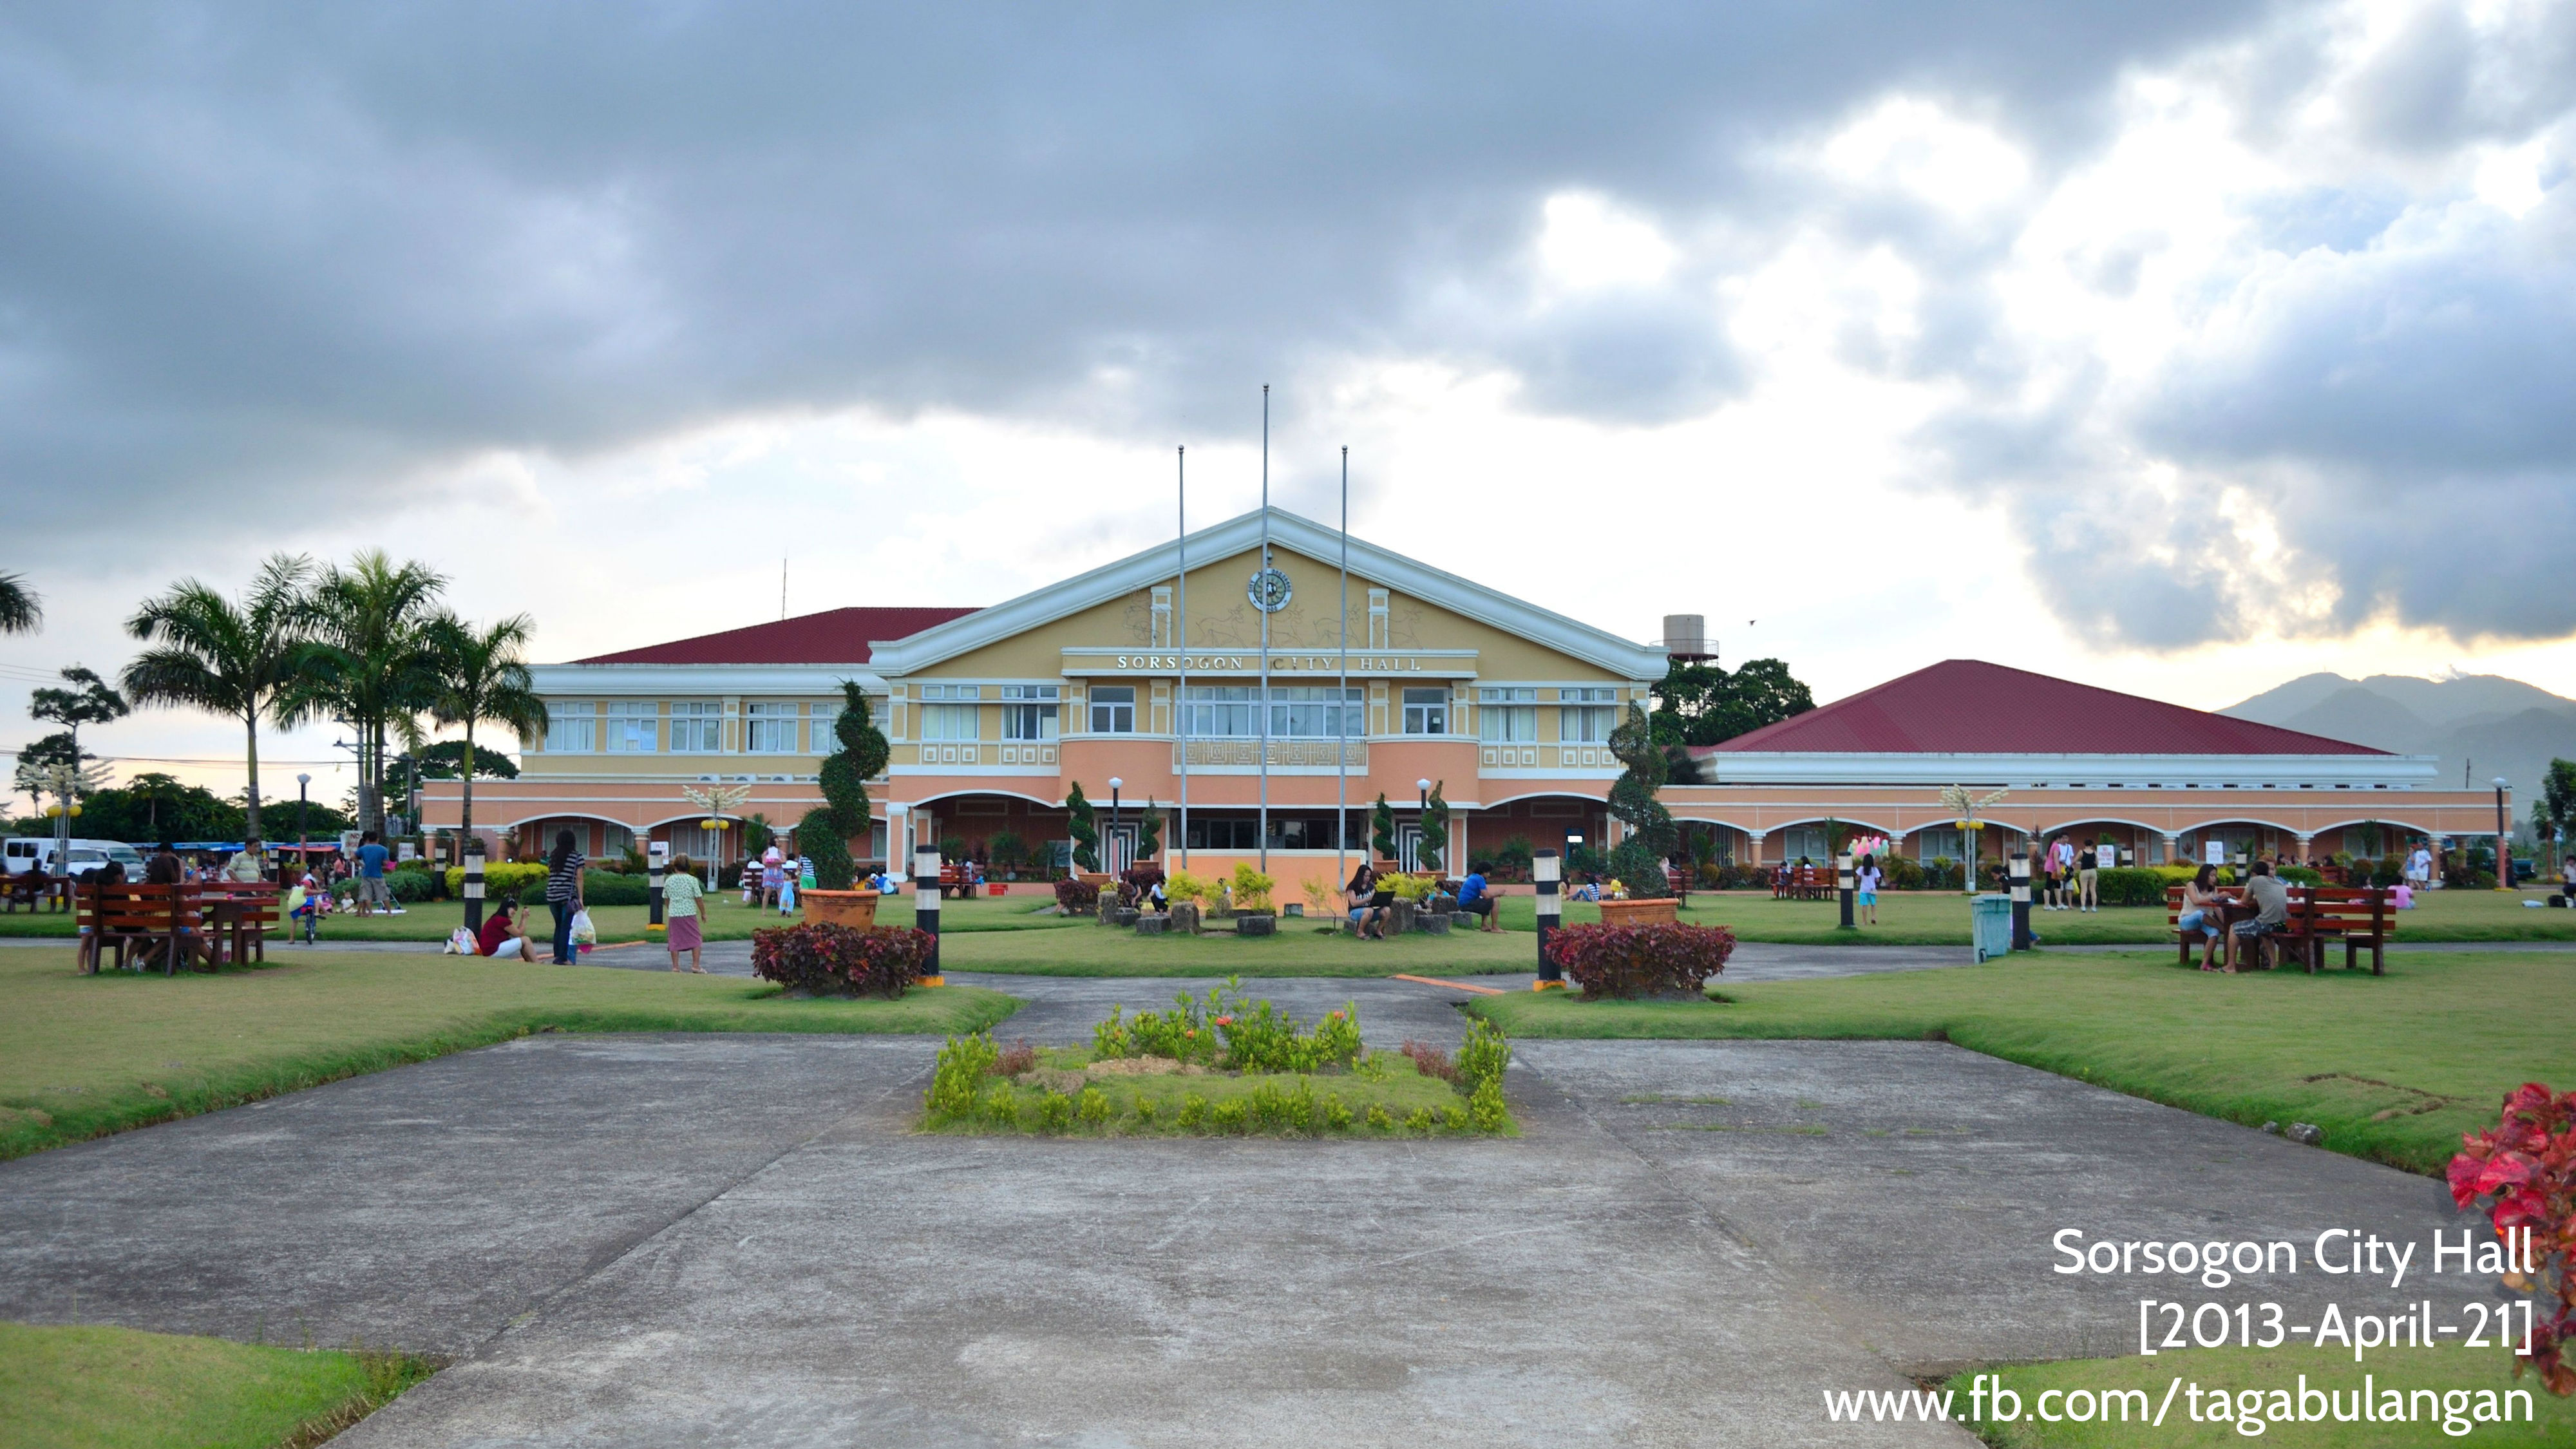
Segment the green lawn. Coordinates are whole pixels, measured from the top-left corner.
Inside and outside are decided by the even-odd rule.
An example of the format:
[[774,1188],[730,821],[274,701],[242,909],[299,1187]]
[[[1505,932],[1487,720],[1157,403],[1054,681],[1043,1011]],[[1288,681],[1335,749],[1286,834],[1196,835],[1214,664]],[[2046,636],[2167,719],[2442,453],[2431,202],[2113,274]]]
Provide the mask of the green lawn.
[[[1742,940],[1794,944],[1968,945],[1970,938],[1969,899],[1956,893],[1896,892],[1881,897],[1878,926],[1841,931],[1837,901],[1776,901],[1766,892],[1694,892],[1683,920],[1694,924],[1730,926]],[[2524,908],[2521,901],[2546,899],[2540,892],[2438,891],[2419,896],[2420,907],[2401,915],[2399,939],[2430,941],[2576,940],[2576,910]],[[2046,944],[2156,944],[2170,941],[2161,907],[2106,907],[2095,913],[2034,909],[2033,927]],[[1535,930],[1534,898],[1504,897],[1502,923],[1515,930]],[[1563,918],[1568,924],[1598,921],[1597,907],[1569,901]]]
[[897,1000],[782,1000],[770,986],[734,978],[539,965],[425,954],[278,952],[271,967],[206,975],[73,974],[69,950],[0,950],[0,1159],[538,1031],[753,1031],[958,1033],[1007,1019],[1020,1002],[997,992],[962,986],[922,989]]
[[105,1327],[37,1327],[0,1322],[0,1441],[16,1449],[271,1449],[282,1444],[315,1444],[381,1406],[432,1371],[434,1364],[412,1356],[252,1346],[215,1338],[168,1335]]
[[[2241,1393],[2261,1389],[2264,1414],[2273,1408],[2270,1390],[2285,1390],[2296,1413],[2300,1388],[2343,1395],[2349,1413],[2367,1376],[2375,1409],[2385,1403],[2379,1391],[2467,1391],[2461,1407],[2474,1411],[2480,1391],[2491,1392],[2499,1412],[2513,1389],[2525,1393],[2533,1420],[2521,1422],[2522,1403],[2514,1402],[2515,1423],[2466,1422],[2465,1442],[2508,1447],[2576,1444],[2576,1400],[2553,1397],[2529,1371],[2516,1381],[2503,1354],[2454,1346],[2373,1350],[2357,1365],[2349,1349],[2282,1346],[2275,1349],[2165,1350],[2155,1357],[2063,1361],[1987,1370],[2019,1398],[2019,1418],[1970,1426],[1998,1449],[2109,1449],[2113,1446],[2152,1445],[2162,1449],[2211,1449],[2250,1442],[2304,1449],[2401,1449],[2464,1442],[2447,1434],[2430,1401],[2416,1401],[2413,1422],[2333,1422],[2330,1402],[2309,1401],[2309,1411],[2329,1413],[2324,1422],[2259,1422],[2249,1437],[2233,1418],[2220,1419],[2208,1392],[2227,1390],[2230,1408],[2242,1408]],[[2041,1393],[2080,1389],[2143,1392],[2149,1421],[2160,1404],[2167,1405],[2161,1428],[2137,1423],[2134,1398],[2125,1402],[2130,1422],[2049,1423],[2036,1418]],[[1953,1414],[1967,1414],[1974,1371],[1948,1379]],[[2188,1388],[2201,1387],[2203,1422],[2191,1421]],[[2185,1388],[2165,1397],[2177,1377]],[[2050,1412],[2063,1413],[2060,1401],[2051,1400]]]
[[1304,977],[1379,977],[1395,974],[1440,975],[1536,972],[1535,939],[1527,933],[1458,931],[1439,936],[1416,932],[1380,943],[1323,930],[1321,920],[1282,917],[1271,937],[1238,937],[1223,920],[1201,936],[1146,936],[1081,918],[1074,928],[1051,932],[987,932],[947,937],[943,918],[942,966],[954,970],[1067,976]]
[[2162,954],[2124,953],[2065,958],[2020,958],[1969,966],[1799,982],[1720,984],[1721,1003],[1584,1002],[1565,993],[1516,993],[1475,999],[1466,1006],[1516,1037],[1919,1038],[1941,1036],[1970,1049],[2239,1123],[2308,1121],[2324,1127],[2326,1147],[2420,1172],[2438,1172],[2456,1149],[2461,1131],[2490,1124],[2503,1094],[2524,1080],[2576,1085],[2576,964],[2554,953],[2394,954],[2383,978],[2363,972],[2214,974],[2176,966]]

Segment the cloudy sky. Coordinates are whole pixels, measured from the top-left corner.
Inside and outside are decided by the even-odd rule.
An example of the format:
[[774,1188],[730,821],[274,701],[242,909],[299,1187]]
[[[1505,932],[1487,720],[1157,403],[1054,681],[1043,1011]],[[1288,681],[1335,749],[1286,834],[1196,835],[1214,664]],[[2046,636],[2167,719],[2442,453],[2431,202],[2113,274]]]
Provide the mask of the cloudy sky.
[[[782,555],[791,606],[988,603],[1167,536],[1175,444],[1190,446],[1193,520],[1212,521],[1258,500],[1261,385],[1273,385],[1273,500],[1329,521],[1346,444],[1355,532],[1639,639],[1667,612],[1705,612],[1728,661],[1776,653],[1831,698],[1941,657],[1974,655],[2209,707],[2303,673],[2496,671],[2576,694],[2576,3],[1906,4],[1237,7],[649,5],[13,6],[0,11],[0,557],[46,597],[46,632],[0,642],[0,746],[23,741],[26,682],[67,662],[120,666],[134,603],[186,573],[236,587],[265,553],[384,546],[444,569],[468,614],[533,613],[549,660],[776,617]],[[221,722],[157,713],[98,734],[108,754],[154,760],[238,758]],[[331,759],[329,730],[277,742],[278,761]]]

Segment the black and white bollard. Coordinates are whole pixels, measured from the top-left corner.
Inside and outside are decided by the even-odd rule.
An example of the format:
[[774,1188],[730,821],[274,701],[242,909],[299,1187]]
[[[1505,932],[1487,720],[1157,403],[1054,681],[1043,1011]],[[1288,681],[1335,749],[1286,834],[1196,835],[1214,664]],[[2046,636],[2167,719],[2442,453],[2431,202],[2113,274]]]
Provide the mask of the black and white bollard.
[[656,841],[649,844],[648,865],[648,933],[663,932],[666,928],[664,884],[669,856],[669,846],[667,842]]
[[916,908],[916,927],[931,935],[931,943],[920,984],[927,986],[945,985],[939,958],[941,860],[937,846],[917,846],[913,861]]
[[1839,855],[1837,864],[1840,917],[1839,927],[1847,930],[1855,928],[1855,859],[1852,853],[1845,851]]
[[1555,850],[1536,851],[1533,862],[1538,960],[1538,974],[1532,990],[1564,989],[1563,968],[1553,958],[1550,952],[1551,939],[1558,925],[1561,909],[1559,856]]
[[463,887],[466,929],[478,932],[483,922],[484,910],[484,849],[480,836],[469,836],[465,844]]
[[2011,856],[2008,863],[2012,918],[2012,950],[2025,951],[2032,949],[2035,942],[2030,923],[2032,903],[2031,880],[2031,860],[2026,848]]

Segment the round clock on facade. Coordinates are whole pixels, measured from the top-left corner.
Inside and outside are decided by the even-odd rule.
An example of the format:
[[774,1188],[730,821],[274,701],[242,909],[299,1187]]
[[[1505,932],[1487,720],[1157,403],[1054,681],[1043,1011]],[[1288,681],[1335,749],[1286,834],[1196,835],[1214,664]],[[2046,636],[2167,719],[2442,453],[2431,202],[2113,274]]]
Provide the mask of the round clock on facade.
[[1293,592],[1290,580],[1281,570],[1271,567],[1256,572],[1251,578],[1247,592],[1249,600],[1264,613],[1276,613],[1289,603]]

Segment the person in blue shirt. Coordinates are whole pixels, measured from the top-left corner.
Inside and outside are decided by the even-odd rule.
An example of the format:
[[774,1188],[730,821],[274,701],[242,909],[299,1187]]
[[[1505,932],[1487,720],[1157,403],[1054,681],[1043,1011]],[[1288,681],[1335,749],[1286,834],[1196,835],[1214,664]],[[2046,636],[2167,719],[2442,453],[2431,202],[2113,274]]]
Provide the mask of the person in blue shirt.
[[362,838],[362,843],[357,852],[359,877],[356,899],[358,915],[367,916],[378,906],[390,908],[389,888],[385,873],[389,852],[379,841],[376,831],[367,831]]
[[1492,893],[1486,878],[1482,873],[1472,869],[1460,885],[1457,895],[1457,910],[1483,916],[1481,931],[1490,933],[1499,931],[1497,899]]

